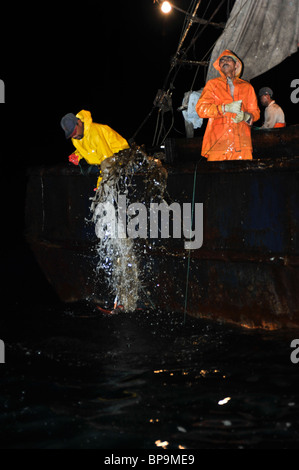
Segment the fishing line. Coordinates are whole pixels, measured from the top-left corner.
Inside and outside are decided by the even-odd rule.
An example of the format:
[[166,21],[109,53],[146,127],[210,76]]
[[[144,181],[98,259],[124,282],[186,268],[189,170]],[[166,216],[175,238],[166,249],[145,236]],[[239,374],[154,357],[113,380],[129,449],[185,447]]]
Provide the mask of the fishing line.
[[[189,280],[190,276],[191,256],[191,249],[189,249],[188,252],[187,270],[186,281],[185,295],[184,308],[184,317],[183,324],[184,326],[186,322],[187,306],[188,302]],[[195,195],[196,188],[197,170],[198,164],[204,156],[202,156],[196,163],[194,173],[193,184],[192,203],[191,224],[190,231],[192,230],[194,218]],[[206,153],[205,155],[210,152],[212,148],[216,145],[219,140],[224,136],[227,131],[225,131],[216,141]]]
[[153,148],[156,144],[156,138],[158,130],[158,128],[160,117],[160,111],[159,109],[156,121],[156,124],[154,136],[152,143]]
[[[189,249],[188,252],[187,272],[186,283],[185,295],[184,312],[184,316],[183,325],[185,325],[186,321],[187,306],[188,300],[189,280],[190,273],[191,253],[191,249]],[[190,229],[190,233],[191,233],[193,225],[194,214],[195,196],[196,185],[197,171],[198,162],[196,162],[194,173],[193,184],[192,206],[191,225]]]
[[174,117],[173,110],[171,111],[172,113],[172,121],[169,129],[166,133],[162,141],[161,140],[161,145],[163,145],[166,139],[173,127],[174,123]]
[[[213,148],[219,141],[229,130],[230,129],[228,129],[223,132],[223,133],[214,143],[202,157],[205,157]],[[230,128],[232,128],[231,126]]]

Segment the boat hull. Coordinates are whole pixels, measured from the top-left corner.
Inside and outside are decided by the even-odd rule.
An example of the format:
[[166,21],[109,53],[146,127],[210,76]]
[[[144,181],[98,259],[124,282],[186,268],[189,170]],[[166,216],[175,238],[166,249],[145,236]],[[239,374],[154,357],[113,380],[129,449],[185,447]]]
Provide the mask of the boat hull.
[[[299,326],[299,213],[298,182],[299,158],[294,157],[289,159],[258,160],[250,162],[210,162],[202,161],[196,164],[192,160],[182,165],[167,165],[168,175],[167,193],[170,201],[190,204],[194,196],[195,202],[203,203],[203,243],[201,248],[194,250],[185,250],[184,239],[136,239],[135,243],[140,257],[140,269],[142,277],[142,303],[144,307],[179,312],[193,316],[234,323],[249,327],[274,328]],[[29,171],[26,208],[26,237],[42,270],[61,300],[65,302],[88,300],[100,303],[111,298],[104,271],[98,269],[97,243],[93,223],[89,222],[90,216],[90,199],[94,194],[95,176],[82,176],[76,167],[36,168]],[[196,182],[194,195],[193,188],[195,174]]]
[[[291,158],[299,155],[299,125],[292,125],[284,128],[270,129],[264,129],[252,128],[253,159],[272,159]],[[203,135],[192,138],[179,139],[171,138],[167,139],[165,143],[167,161],[172,164],[181,164],[187,161],[200,159]]]

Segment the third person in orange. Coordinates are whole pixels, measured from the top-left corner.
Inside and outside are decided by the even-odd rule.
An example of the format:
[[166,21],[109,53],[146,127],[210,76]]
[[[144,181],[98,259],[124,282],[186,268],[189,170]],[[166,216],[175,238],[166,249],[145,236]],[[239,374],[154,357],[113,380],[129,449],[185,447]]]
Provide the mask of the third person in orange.
[[255,92],[252,86],[246,81],[239,78],[242,71],[242,63],[238,57],[229,50],[225,50],[215,62],[213,67],[220,73],[220,77],[209,80],[206,85],[196,106],[196,111],[200,117],[209,119],[203,140],[202,151],[202,155],[210,161],[235,160],[252,160],[251,124],[260,118],[260,113]]

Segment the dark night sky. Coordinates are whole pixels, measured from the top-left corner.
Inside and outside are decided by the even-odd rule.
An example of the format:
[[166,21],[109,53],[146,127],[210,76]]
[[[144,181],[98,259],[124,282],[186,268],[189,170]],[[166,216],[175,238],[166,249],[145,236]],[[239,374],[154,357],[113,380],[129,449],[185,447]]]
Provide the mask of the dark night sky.
[[[86,0],[78,5],[69,3],[69,12],[64,5],[48,3],[38,9],[25,3],[16,7],[17,15],[11,9],[6,16],[9,27],[1,32],[2,43],[6,46],[2,52],[2,69],[1,76],[6,86],[6,103],[0,110],[2,128],[8,141],[10,157],[22,167],[32,164],[57,163],[67,157],[72,149],[71,143],[65,141],[59,122],[64,113],[87,109],[91,111],[94,121],[110,125],[129,140],[151,109],[157,90],[161,88],[170,66],[170,59],[177,47],[185,15],[174,11],[170,17],[163,16],[152,0],[138,0],[107,2]],[[279,103],[286,108],[288,123],[297,122],[297,107],[290,102],[290,81],[296,77],[295,66],[299,59],[296,53],[275,69],[251,83],[257,88],[267,85],[279,90]],[[184,92],[189,90],[195,71],[187,67],[181,71],[176,83],[174,98],[175,105],[181,103]],[[138,144],[148,143],[154,135],[155,114],[136,138]],[[198,59],[215,34],[215,30],[209,26],[197,49]],[[182,118],[176,111],[176,129],[184,130]],[[177,0],[176,4],[186,10],[190,4],[190,0]],[[202,16],[209,1],[203,0],[198,14]],[[199,74],[195,89],[203,86],[203,79]],[[225,20],[226,10],[222,9],[221,18]],[[194,34],[192,28],[185,44]]]
[[[2,78],[6,85],[6,103],[0,119],[10,120],[9,131],[12,121],[17,125],[20,138],[18,148],[22,148],[22,157],[33,163],[59,161],[71,153],[72,145],[64,139],[59,123],[62,116],[68,112],[76,113],[82,109],[91,110],[94,121],[108,124],[128,139],[132,136],[151,108],[157,89],[161,87],[169,68],[169,58],[176,48],[184,16],[180,13],[172,20],[163,18],[151,0],[138,0],[107,2],[86,0],[78,7],[72,6],[71,11],[53,5],[39,11],[24,4],[18,8],[18,19],[11,20],[12,27],[4,40],[8,46],[2,59]],[[13,40],[16,32],[19,41]],[[20,119],[23,124],[20,133]]]

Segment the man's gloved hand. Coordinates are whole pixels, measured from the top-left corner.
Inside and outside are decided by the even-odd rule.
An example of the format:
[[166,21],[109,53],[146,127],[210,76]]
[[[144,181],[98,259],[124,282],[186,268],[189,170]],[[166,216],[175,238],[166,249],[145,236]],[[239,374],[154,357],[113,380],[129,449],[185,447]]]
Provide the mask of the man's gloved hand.
[[250,114],[246,112],[240,111],[233,120],[233,122],[238,123],[242,122],[243,121],[247,122],[250,126],[251,123],[251,121],[252,117],[251,114]]
[[234,101],[230,103],[226,104],[223,105],[223,109],[224,113],[230,112],[231,113],[236,113],[236,114],[240,113],[241,110],[242,100],[238,100],[240,101]]
[[75,165],[79,165],[79,157],[75,154],[71,154],[68,158],[70,163],[73,163]]

